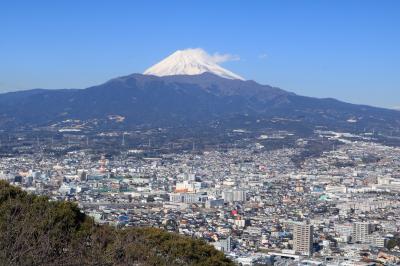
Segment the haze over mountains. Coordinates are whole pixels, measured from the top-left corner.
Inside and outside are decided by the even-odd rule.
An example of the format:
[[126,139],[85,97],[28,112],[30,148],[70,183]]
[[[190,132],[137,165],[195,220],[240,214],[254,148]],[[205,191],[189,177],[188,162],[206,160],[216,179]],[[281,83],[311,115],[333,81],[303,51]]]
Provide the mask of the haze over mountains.
[[142,125],[153,126],[195,126],[245,127],[256,124],[261,125],[281,124],[281,129],[294,123],[313,128],[317,126],[329,129],[357,131],[370,130],[375,128],[386,131],[397,130],[400,124],[400,112],[398,111],[346,103],[333,99],[322,99],[300,96],[284,90],[244,79],[238,75],[221,67],[206,53],[200,49],[189,49],[176,52],[147,70],[142,74],[135,74],[111,79],[103,84],[80,90],[31,90],[0,94],[0,126],[9,129],[16,129],[24,127],[45,127],[58,125],[67,120],[80,120],[81,126],[90,123],[96,127],[109,128],[117,127],[127,129]]

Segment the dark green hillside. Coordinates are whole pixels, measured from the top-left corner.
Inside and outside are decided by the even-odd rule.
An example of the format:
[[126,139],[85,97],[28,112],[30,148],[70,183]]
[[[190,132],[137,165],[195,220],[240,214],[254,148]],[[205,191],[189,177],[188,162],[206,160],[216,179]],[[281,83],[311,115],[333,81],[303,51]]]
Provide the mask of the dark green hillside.
[[91,218],[80,212],[79,208],[74,203],[48,201],[47,197],[41,197],[29,194],[0,180],[0,265],[234,265],[223,254],[204,242],[152,228],[133,228],[121,230],[108,226],[96,225]]

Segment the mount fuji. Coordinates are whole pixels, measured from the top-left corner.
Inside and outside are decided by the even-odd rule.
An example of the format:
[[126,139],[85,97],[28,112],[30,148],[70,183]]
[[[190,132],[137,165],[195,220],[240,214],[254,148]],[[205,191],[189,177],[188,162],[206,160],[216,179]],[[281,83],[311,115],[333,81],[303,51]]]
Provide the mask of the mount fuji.
[[164,76],[183,75],[198,75],[206,72],[214,74],[223,78],[229,79],[233,79],[244,80],[242,77],[230,71],[223,68],[216,63],[214,58],[205,52],[203,49],[198,48],[196,49],[191,49],[179,50],[175,52],[169,56],[158,63],[147,69],[144,73],[146,75]]
[[397,132],[400,127],[400,111],[346,103],[330,98],[321,99],[301,96],[278,88],[260,84],[251,80],[245,80],[240,76],[218,65],[217,60],[200,49],[179,50],[148,69],[142,74],[133,74],[112,79],[102,84],[84,89],[49,90],[39,89],[0,94],[0,129],[5,130],[15,130],[40,127],[56,129],[66,121],[77,121],[81,128],[106,130],[115,128],[126,130],[142,127],[196,128],[195,135],[208,130],[257,127],[257,128],[277,128],[281,130],[297,128],[305,129],[311,132],[316,128],[331,129],[350,132],[361,132],[376,129],[387,132]]

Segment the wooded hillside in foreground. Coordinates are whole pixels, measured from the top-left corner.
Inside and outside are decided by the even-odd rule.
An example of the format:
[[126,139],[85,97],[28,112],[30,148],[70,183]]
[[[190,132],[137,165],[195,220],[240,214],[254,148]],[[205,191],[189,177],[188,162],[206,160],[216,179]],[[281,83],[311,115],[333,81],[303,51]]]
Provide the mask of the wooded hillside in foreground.
[[110,226],[98,225],[89,217],[82,213],[75,204],[67,202],[57,202],[49,201],[47,197],[28,194],[20,189],[0,180],[0,265],[172,265],[232,265],[234,264],[221,253],[203,241],[193,239],[153,228],[137,228],[117,229]]

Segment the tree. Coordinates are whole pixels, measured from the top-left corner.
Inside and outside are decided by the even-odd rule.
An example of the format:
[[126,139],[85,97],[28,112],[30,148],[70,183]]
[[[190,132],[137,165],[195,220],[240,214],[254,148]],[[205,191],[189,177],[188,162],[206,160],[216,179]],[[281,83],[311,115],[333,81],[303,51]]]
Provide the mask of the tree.
[[104,225],[97,225],[94,220],[82,213],[76,204],[68,202],[59,202],[49,201],[47,197],[31,195],[0,180],[0,264],[9,265],[147,265],[231,265],[234,264],[221,253],[203,241],[185,237],[154,228],[134,228],[118,229]]

